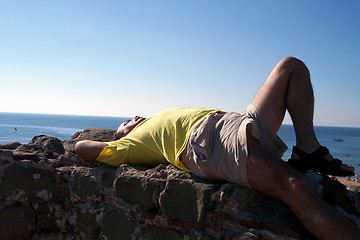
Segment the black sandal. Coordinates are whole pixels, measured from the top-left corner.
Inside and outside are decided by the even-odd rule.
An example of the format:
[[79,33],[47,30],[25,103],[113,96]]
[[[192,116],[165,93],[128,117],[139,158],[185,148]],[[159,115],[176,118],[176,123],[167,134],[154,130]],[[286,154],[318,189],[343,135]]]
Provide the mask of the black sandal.
[[330,159],[332,160],[327,160],[324,156],[329,153],[329,150],[323,146],[319,147],[316,151],[310,154],[307,153],[294,146],[292,152],[299,156],[300,160],[289,159],[288,164],[298,171],[301,172],[305,172],[309,170],[320,173],[325,175],[344,176],[355,176],[354,172],[348,171],[341,169],[342,161],[336,158]]

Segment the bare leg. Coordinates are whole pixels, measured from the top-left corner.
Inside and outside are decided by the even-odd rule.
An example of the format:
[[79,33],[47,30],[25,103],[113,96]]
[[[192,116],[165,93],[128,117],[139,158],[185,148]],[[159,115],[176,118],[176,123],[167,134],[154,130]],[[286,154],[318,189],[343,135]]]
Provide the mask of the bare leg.
[[314,99],[312,86],[311,85],[309,72],[305,65],[300,60],[289,57],[280,61],[269,75],[267,79],[254,98],[252,102],[260,113],[263,119],[275,134],[281,126],[286,110],[288,110],[293,121],[295,129],[297,144],[298,147],[305,151],[311,152],[315,150],[320,146],[315,135],[313,124]]
[[253,189],[264,194],[277,198],[285,203],[294,213],[308,230],[318,239],[325,239],[329,240],[334,239],[357,239],[360,235],[357,229],[343,217],[321,199],[316,192],[314,192],[307,182],[303,175],[294,170],[281,160],[275,157],[262,146],[249,139],[248,151],[249,149],[248,166],[248,180]]
[[[293,169],[280,159],[274,156],[269,152],[264,147],[249,139],[248,151],[249,149],[248,166],[248,178],[250,185],[257,191],[278,198],[290,207],[307,229],[315,236],[320,239],[356,239],[359,235],[358,231],[347,220],[341,216],[322,200],[311,188],[305,179],[304,176]],[[313,124],[314,99],[309,72],[305,65],[300,60],[289,57],[280,61],[270,74],[267,79],[254,98],[252,103],[258,110],[264,121],[275,134],[281,126],[286,110],[288,110],[293,120],[298,148],[310,153],[317,149],[320,145],[315,134]]]
[[90,162],[95,162],[98,156],[107,145],[106,143],[102,142],[86,140],[84,140],[76,143],[75,148],[75,150],[77,154],[83,161]]
[[[267,79],[254,98],[252,103],[258,110],[263,119],[271,130],[276,134],[281,125],[286,111],[288,109],[294,125],[296,136],[296,147],[310,154],[320,147],[320,145],[315,134],[313,123],[314,101],[313,91],[310,80],[310,74],[305,64],[296,58],[288,57],[280,61],[269,75]],[[353,172],[354,168],[343,165],[342,169]],[[298,157],[293,154],[292,158],[296,159]],[[331,159],[333,157],[329,154],[328,158]]]

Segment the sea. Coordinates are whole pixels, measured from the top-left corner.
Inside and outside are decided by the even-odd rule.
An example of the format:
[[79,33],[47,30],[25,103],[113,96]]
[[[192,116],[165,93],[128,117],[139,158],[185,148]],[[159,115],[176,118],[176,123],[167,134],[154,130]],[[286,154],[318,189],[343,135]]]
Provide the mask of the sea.
[[[24,144],[29,142],[34,136],[41,135],[46,135],[55,137],[61,140],[69,140],[77,132],[82,131],[88,127],[93,127],[111,129],[115,129],[123,122],[131,118],[123,117],[112,117],[90,116],[66,115],[44,114],[12,113],[0,113],[0,144],[11,142],[19,142]],[[360,175],[360,128],[340,127],[315,126],[315,131],[320,143],[329,148],[332,155],[340,159],[345,163],[354,166],[356,175]],[[289,148],[283,156],[283,160],[288,160],[291,154],[292,146],[295,145],[295,134],[292,125],[283,125],[277,133]]]

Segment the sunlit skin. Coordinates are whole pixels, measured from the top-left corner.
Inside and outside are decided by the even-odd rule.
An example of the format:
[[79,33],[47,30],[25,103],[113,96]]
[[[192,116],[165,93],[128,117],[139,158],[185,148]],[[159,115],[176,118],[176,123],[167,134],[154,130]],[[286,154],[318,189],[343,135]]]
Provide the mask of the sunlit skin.
[[147,118],[136,116],[131,120],[128,120],[124,122],[120,125],[116,131],[115,136],[116,139],[119,139],[125,136],[130,132],[139,124]]

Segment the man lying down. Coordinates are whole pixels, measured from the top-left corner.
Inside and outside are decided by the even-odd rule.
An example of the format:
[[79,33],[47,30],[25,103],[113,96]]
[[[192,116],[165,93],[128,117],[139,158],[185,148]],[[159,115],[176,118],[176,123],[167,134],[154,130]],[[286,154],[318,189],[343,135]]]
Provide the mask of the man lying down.
[[[170,163],[183,170],[207,179],[219,179],[238,184],[281,200],[290,208],[308,230],[318,239],[357,239],[360,235],[359,231],[318,196],[308,183],[302,173],[309,170],[329,175],[342,176],[354,176],[354,168],[344,164],[338,159],[332,157],[326,147],[320,145],[314,131],[313,123],[314,97],[308,69],[299,59],[288,57],[281,60],[275,67],[259,90],[246,110],[243,114],[212,109],[189,107],[165,110],[147,119],[138,116],[121,124],[116,132],[117,141],[103,142],[85,140],[77,143],[75,147],[76,152],[82,160],[89,162],[99,161],[114,166],[124,164],[156,166],[161,163]],[[287,109],[291,116],[296,134],[296,145],[288,162],[284,162],[281,158],[287,147],[277,135]]]

